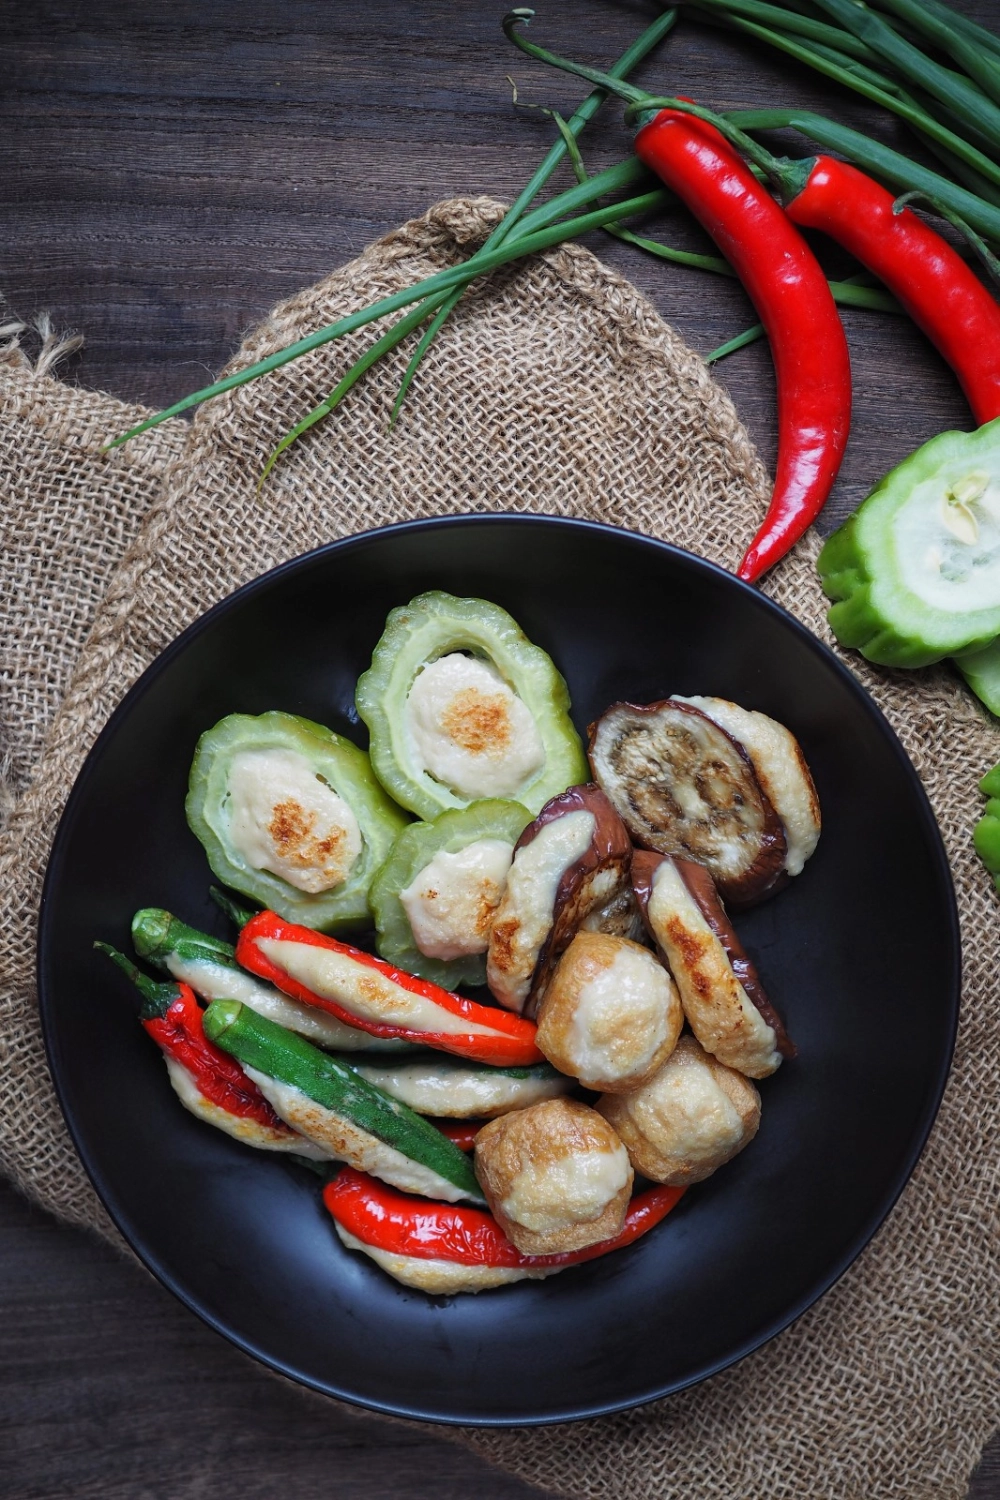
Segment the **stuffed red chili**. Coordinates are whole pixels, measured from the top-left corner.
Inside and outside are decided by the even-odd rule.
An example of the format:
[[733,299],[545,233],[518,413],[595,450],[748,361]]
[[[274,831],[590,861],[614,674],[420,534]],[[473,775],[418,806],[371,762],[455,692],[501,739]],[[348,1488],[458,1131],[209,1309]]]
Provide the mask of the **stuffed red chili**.
[[545,1061],[535,1043],[535,1024],[508,1012],[476,1003],[406,973],[358,949],[285,920],[272,912],[260,912],[242,929],[236,951],[238,962],[292,997],[330,1012],[349,1024],[380,1037],[399,1037],[481,1062],[510,1066],[526,1065]]

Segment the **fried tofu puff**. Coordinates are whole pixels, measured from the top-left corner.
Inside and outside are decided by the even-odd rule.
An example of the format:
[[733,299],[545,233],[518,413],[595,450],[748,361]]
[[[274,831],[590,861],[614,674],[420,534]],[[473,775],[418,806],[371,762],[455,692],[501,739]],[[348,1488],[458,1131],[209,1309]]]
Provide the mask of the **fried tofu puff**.
[[755,1079],[775,1072],[784,1057],[795,1056],[794,1048],[718,898],[709,872],[699,865],[646,852],[636,852],[632,868],[634,889],[649,929],[676,982],[686,1017],[699,1043],[723,1063]]
[[581,930],[560,959],[539,1011],[536,1044],[555,1067],[597,1092],[619,1092],[633,1089],[653,1075],[674,1049],[685,1018],[677,988],[667,970],[649,950],[625,938]]
[[474,1169],[495,1217],[508,1238],[523,1254],[538,1255],[580,1250],[618,1235],[623,1225],[634,1178],[626,1149],[608,1122],[592,1108],[570,1099],[549,1100],[489,1122],[477,1135]]
[[781,820],[786,840],[785,873],[792,877],[799,874],[816,847],[821,829],[821,815],[817,791],[799,743],[786,727],[761,712],[747,710],[722,698],[678,695],[670,701],[689,704],[702,712],[741,745],[751,760],[758,782]]
[[634,1169],[654,1181],[680,1187],[705,1179],[740,1152],[756,1135],[760,1120],[760,1101],[757,1089],[746,1077],[707,1054],[694,1037],[685,1035],[653,1078],[628,1094],[604,1094],[596,1106],[621,1138]]

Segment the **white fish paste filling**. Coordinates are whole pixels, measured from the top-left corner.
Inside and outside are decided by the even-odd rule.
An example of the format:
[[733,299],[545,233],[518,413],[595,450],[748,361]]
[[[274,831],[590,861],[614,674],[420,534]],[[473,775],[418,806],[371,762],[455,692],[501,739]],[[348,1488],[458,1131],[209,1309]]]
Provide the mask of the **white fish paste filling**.
[[319,996],[334,1001],[347,1010],[369,1021],[394,1025],[417,1031],[454,1035],[497,1035],[492,1028],[470,1021],[395,983],[376,969],[334,950],[295,941],[261,938],[257,942],[258,949],[278,967]]
[[457,795],[468,800],[515,795],[544,765],[545,751],[536,723],[528,707],[488,663],[454,652],[427,665],[414,680],[407,697],[404,712],[404,726],[420,767]]
[[186,1109],[200,1119],[222,1130],[236,1140],[259,1149],[290,1152],[316,1160],[330,1160],[329,1152],[302,1136],[274,1129],[249,1118],[237,1116],[210,1101],[203,1096],[192,1073],[175,1059],[165,1055],[164,1059],[172,1087]]
[[531,841],[516,852],[508,875],[505,893],[495,916],[488,961],[487,980],[491,991],[503,1006],[520,1011],[527,997],[540,950],[552,926],[556,893],[563,873],[586,853],[594,836],[596,821],[593,813],[582,809],[569,813],[543,826]]
[[481,839],[456,852],[439,851],[399,895],[417,946],[427,957],[448,960],[486,952],[493,916],[502,896],[513,853],[513,845],[499,839]]
[[251,868],[270,872],[307,894],[318,894],[345,882],[363,847],[359,824],[349,804],[320,779],[304,756],[286,749],[241,751],[232,760],[227,781],[230,844]]
[[460,1201],[468,1196],[446,1179],[311,1099],[299,1089],[248,1067],[243,1070],[260,1089],[279,1117],[309,1139],[325,1149],[329,1155],[405,1191],[450,1202]]

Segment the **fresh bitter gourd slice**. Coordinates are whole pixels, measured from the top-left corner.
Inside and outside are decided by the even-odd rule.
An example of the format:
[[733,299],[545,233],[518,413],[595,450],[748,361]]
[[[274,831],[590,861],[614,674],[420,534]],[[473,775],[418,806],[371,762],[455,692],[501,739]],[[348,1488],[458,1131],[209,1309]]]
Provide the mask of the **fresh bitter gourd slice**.
[[876,487],[855,514],[828,539],[819,556],[818,567],[823,589],[834,602],[827,617],[840,644],[858,649],[871,661],[893,666],[920,667],[960,653],[980,649],[1000,635],[1000,422],[999,418],[971,433],[947,432],[931,440],[891,471]]
[[336,931],[369,921],[368,892],[372,879],[408,818],[388,798],[373,774],[367,754],[323,725],[286,713],[274,711],[257,716],[230,714],[200,737],[192,766],[186,808],[189,826],[204,846],[213,872],[227,885],[292,921],[323,931]]
[[490,921],[501,898],[515,843],[532,816],[521,804],[499,799],[488,799],[442,813],[434,821],[409,824],[400,834],[371,887],[370,901],[378,932],[377,952],[397,967],[451,989],[461,984],[484,985]]
[[565,682],[546,653],[530,641],[510,615],[494,603],[432,591],[391,612],[368,671],[359,680],[356,692],[357,709],[370,730],[370,753],[375,774],[397,802],[429,821],[445,810],[488,798],[514,799],[534,814],[555,794],[588,777],[581,741],[569,717],[569,697]]

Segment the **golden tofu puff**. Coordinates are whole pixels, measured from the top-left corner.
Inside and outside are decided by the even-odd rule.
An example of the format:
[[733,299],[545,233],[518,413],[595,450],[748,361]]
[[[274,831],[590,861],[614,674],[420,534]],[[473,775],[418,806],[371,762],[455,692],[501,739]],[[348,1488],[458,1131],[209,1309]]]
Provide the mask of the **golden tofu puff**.
[[774,1073],[784,1057],[795,1056],[795,1050],[725,912],[707,869],[691,862],[637,850],[632,861],[632,876],[636,895],[651,934],[676,982],[687,1021],[701,1045],[721,1062],[755,1079]]
[[579,931],[560,960],[538,1012],[537,1046],[556,1068],[597,1092],[621,1092],[633,1089],[653,1075],[674,1049],[685,1019],[678,991],[668,971],[649,950],[627,939],[603,933]]
[[212,870],[222,882],[289,920],[322,931],[349,929],[369,922],[368,892],[375,875],[408,819],[379,786],[365,752],[321,724],[274,710],[256,717],[234,713],[200,737],[191,770],[185,810],[190,829],[204,846]]
[[452,989],[462,984],[483,985],[486,978],[486,954],[493,920],[504,891],[515,845],[532,815],[520,804],[500,799],[487,799],[444,812],[432,821],[412,823],[401,831],[371,888],[370,901],[377,928],[377,951],[383,958],[410,973]]
[[429,822],[444,810],[484,799],[513,799],[535,814],[553,794],[584,778],[587,769],[581,743],[569,715],[569,696],[565,682],[546,653],[531,642],[510,615],[494,603],[437,592],[425,593],[391,612],[373,654],[371,668],[357,681],[357,710],[370,730],[370,754],[376,775],[396,801]]
[[798,741],[783,725],[761,712],[747,710],[722,698],[678,695],[670,700],[675,703],[688,704],[698,709],[741,745],[749,757],[761,787],[781,820],[786,840],[785,873],[791,877],[798,875],[816,848],[821,829],[821,813],[815,785]]
[[746,1077],[707,1054],[694,1037],[683,1035],[669,1058],[649,1081],[630,1093],[604,1094],[596,1106],[623,1142],[634,1169],[655,1182],[682,1187],[705,1179],[740,1152],[756,1135],[760,1120],[760,1101],[757,1089]]
[[475,1172],[497,1221],[512,1243],[524,1254],[537,1255],[576,1251],[614,1237],[622,1230],[634,1176],[626,1150],[613,1129],[594,1109],[571,1099],[553,1099],[493,1120],[476,1135]]
[[630,873],[631,846],[626,829],[608,799],[597,786],[590,784],[570,788],[547,802],[536,819],[525,828],[516,845],[503,896],[493,921],[487,958],[487,982],[495,998],[507,1009],[535,1016],[556,963],[581,927],[607,922],[620,932],[623,898],[631,889]]

